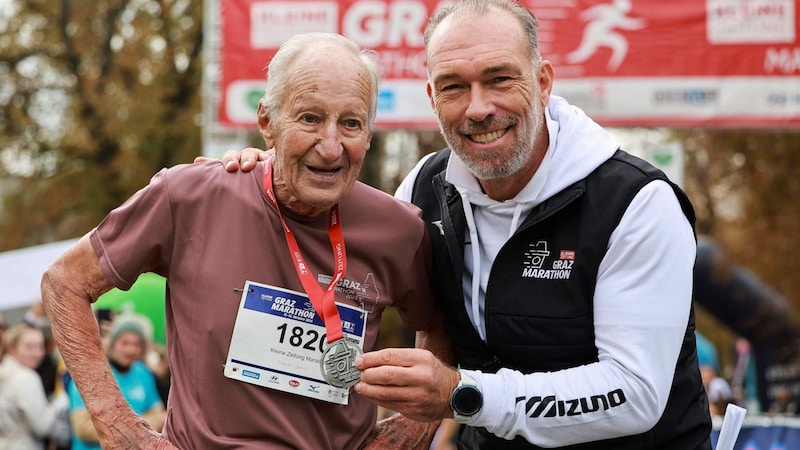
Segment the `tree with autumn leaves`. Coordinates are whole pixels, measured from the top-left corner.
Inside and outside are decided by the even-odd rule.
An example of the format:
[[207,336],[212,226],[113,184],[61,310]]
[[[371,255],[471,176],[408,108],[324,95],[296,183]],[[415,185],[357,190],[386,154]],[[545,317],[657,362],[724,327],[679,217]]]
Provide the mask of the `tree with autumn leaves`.
[[202,75],[202,2],[173,0],[98,0],[90,2],[71,0],[30,0],[10,2],[2,10],[0,50],[0,190],[3,199],[0,211],[0,251],[79,236],[96,224],[108,211],[146,183],[159,168],[190,160],[201,152],[200,90]]

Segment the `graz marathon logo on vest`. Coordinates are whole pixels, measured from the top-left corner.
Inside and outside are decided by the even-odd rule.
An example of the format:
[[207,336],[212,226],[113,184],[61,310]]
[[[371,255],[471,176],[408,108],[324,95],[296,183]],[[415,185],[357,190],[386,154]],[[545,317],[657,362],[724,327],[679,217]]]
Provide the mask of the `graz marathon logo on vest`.
[[545,241],[539,241],[535,244],[529,244],[529,249],[523,254],[524,258],[522,274],[522,278],[549,279],[570,279],[571,271],[575,258],[575,250],[560,250],[558,253],[558,259],[549,258],[550,254],[548,243]]

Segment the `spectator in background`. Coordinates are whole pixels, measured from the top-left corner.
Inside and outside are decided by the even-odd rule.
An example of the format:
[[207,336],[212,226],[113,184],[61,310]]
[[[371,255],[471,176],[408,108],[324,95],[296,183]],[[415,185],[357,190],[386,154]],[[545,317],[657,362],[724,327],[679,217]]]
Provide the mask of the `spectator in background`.
[[41,329],[47,327],[49,324],[42,302],[38,301],[31,306],[26,312],[24,316],[24,321],[30,325]]
[[168,358],[165,347],[159,344],[151,342],[151,347],[146,353],[143,359],[148,368],[154,374],[158,392],[163,403],[166,405],[168,401],[169,390],[171,381],[171,374],[169,366]]
[[45,339],[45,355],[41,360],[40,364],[35,368],[40,377],[47,397],[50,398],[56,390],[58,375],[58,363],[55,354],[55,343],[52,337],[49,321],[46,316],[43,305],[40,301],[32,305],[24,315],[24,322],[42,331]]
[[696,332],[698,363],[701,375],[702,382],[709,400],[709,411],[712,416],[723,416],[728,403],[732,402],[733,398],[732,391],[729,383],[720,375],[719,362],[716,349],[713,343],[698,332]]
[[777,416],[784,415],[789,416],[796,415],[798,411],[797,399],[789,387],[785,385],[780,385],[775,390],[775,398],[767,410],[767,414],[771,416]]
[[2,357],[4,348],[2,342],[3,342],[2,337],[4,333],[8,327],[7,322],[3,314],[1,312],[0,314],[0,358]]
[[[124,312],[114,318],[109,332],[106,353],[115,379],[124,397],[135,413],[145,419],[155,430],[160,432],[165,420],[165,408],[158,393],[154,376],[142,361],[149,338],[148,324],[143,317],[131,312]],[[70,420],[73,431],[72,450],[80,450],[101,449],[97,435],[86,407],[74,383],[70,383],[68,389],[70,404]]]
[[27,323],[20,323],[9,328],[2,336],[2,344],[3,352],[0,364],[0,449],[29,450],[41,450],[45,448],[44,441],[49,436],[55,419],[58,404],[49,404],[39,376],[35,370],[41,363],[45,355],[45,339],[42,330]]
[[[1,338],[7,327],[7,323],[3,314],[1,312],[0,315],[0,338]],[[2,351],[2,347],[0,347],[0,354]]]
[[63,371],[63,365],[52,335],[52,331],[42,302],[38,301],[28,308],[22,320],[29,325],[42,331],[45,339],[45,354],[40,363],[35,369],[41,380],[47,398],[59,405],[51,434],[43,440],[47,449],[52,450],[68,450],[70,446],[70,433],[68,417],[68,398],[61,382]]
[[757,377],[755,361],[752,354],[752,350],[750,342],[745,338],[741,337],[737,337],[734,344],[735,352],[735,361],[732,372],[728,380],[732,391],[732,402],[747,409],[749,414],[758,414],[768,405],[761,405],[758,396]]
[[723,416],[727,405],[732,402],[733,397],[731,388],[728,382],[724,378],[720,376],[716,367],[709,365],[701,365],[700,368],[701,377],[708,396],[709,404],[709,411],[712,416]]
[[101,339],[104,346],[108,346],[109,343],[108,340],[111,327],[113,321],[116,313],[112,309],[100,308],[95,310],[94,311],[95,315],[98,325]]

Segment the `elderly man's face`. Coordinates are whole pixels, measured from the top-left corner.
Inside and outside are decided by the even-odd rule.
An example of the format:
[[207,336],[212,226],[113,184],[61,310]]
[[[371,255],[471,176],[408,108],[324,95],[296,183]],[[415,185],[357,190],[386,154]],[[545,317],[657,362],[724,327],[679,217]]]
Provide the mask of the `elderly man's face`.
[[269,145],[275,149],[273,182],[276,195],[283,205],[295,213],[311,216],[326,212],[351,189],[357,178],[369,145],[371,134],[369,129],[370,81],[368,73],[357,58],[344,54],[337,47],[321,47],[305,51],[292,68],[293,75],[276,116],[269,118],[266,128],[262,125],[262,134]]

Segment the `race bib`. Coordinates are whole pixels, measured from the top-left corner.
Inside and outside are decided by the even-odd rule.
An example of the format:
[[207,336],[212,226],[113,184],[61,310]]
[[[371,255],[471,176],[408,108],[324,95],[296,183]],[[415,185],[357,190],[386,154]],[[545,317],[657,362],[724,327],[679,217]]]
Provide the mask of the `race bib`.
[[[233,332],[224,373],[225,377],[273,389],[343,405],[349,402],[349,388],[336,387],[326,382],[322,376],[321,359],[327,345],[325,324],[316,313],[307,295],[303,293],[247,281],[242,296]],[[355,307],[337,303],[345,341],[363,351],[367,312]]]

